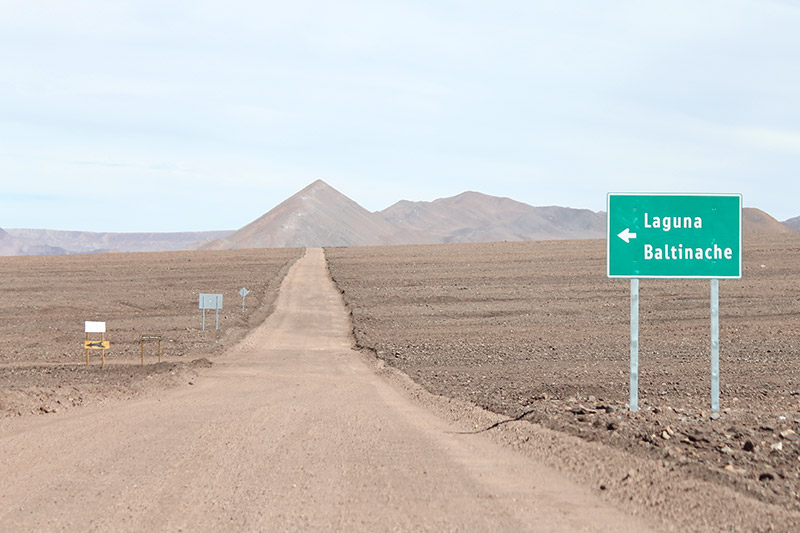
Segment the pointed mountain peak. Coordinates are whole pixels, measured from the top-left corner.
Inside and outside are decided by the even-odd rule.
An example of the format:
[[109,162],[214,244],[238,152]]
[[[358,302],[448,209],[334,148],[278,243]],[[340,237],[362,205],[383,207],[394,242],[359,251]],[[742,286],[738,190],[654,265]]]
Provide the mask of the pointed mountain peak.
[[316,180],[254,221],[224,238],[207,244],[204,248],[213,249],[236,248],[289,247],[304,247],[401,244],[409,241],[408,231],[393,226],[378,215],[368,211],[351,199],[321,180]]
[[336,190],[320,178],[318,179],[308,185],[297,194],[301,194],[307,192],[322,190]]
[[322,201],[329,201],[333,199],[352,201],[343,194],[322,180],[318,179],[296,193],[283,202],[284,204],[307,200]]

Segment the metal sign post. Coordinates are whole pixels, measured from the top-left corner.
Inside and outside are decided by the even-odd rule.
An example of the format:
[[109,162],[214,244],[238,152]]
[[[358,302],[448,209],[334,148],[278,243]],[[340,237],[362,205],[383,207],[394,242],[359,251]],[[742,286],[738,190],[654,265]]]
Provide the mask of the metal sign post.
[[203,312],[202,330],[205,331],[205,309],[215,309],[216,313],[216,329],[219,330],[219,310],[222,309],[223,299],[223,295],[214,293],[201,293],[199,296],[199,307]]
[[711,279],[711,411],[719,411],[719,279],[739,279],[742,275],[742,241],[741,220],[742,198],[740,194],[701,195],[695,194],[647,194],[609,193],[607,200],[607,277],[612,278],[631,278],[630,411],[638,411],[639,278]]
[[720,377],[719,362],[719,279],[712,279],[710,283],[711,285],[711,298],[710,296],[711,304],[711,410],[717,413],[720,409],[719,400]]
[[639,279],[633,278],[631,282],[630,315],[630,397],[629,401],[630,411],[634,412],[638,411],[638,377],[639,325]]

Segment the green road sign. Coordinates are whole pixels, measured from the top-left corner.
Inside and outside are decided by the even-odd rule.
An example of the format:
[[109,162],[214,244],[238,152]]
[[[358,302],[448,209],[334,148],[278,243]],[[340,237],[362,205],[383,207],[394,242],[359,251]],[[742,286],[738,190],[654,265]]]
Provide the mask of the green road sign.
[[741,194],[702,195],[688,194],[643,194],[609,193],[607,209],[607,275],[611,278],[741,278]]

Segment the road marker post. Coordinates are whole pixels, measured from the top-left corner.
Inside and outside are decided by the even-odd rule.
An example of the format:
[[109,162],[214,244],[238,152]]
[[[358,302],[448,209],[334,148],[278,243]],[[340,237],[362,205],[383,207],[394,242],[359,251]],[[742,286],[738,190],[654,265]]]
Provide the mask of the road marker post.
[[607,201],[607,278],[631,278],[630,411],[638,411],[639,291],[639,278],[695,279],[710,279],[711,333],[711,410],[719,412],[719,279],[740,279],[742,275],[742,194],[656,194],[608,193]]
[[244,287],[239,290],[239,294],[241,295],[242,299],[242,313],[246,312],[245,311],[245,298],[247,294],[249,294],[250,291]]

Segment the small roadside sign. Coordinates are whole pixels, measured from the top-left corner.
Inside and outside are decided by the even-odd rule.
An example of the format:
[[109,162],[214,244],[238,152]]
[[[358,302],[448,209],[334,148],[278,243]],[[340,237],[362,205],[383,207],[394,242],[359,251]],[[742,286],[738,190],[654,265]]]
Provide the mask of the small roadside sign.
[[85,333],[106,333],[106,322],[89,321],[85,321]]
[[222,309],[223,299],[223,294],[207,293],[201,293],[199,296],[199,309]]
[[216,329],[219,330],[219,310],[222,309],[223,303],[223,295],[218,293],[199,293],[199,309],[203,310],[202,317],[202,330],[205,331],[205,309],[214,309],[216,314]]
[[[92,321],[85,321],[85,334],[86,336],[84,346],[86,353],[86,365],[90,365],[90,359],[89,354],[91,349],[102,350],[101,355],[101,366],[104,366],[105,360],[105,351],[110,348],[110,342],[105,340],[106,322]],[[100,333],[100,340],[90,340],[90,333]]]

